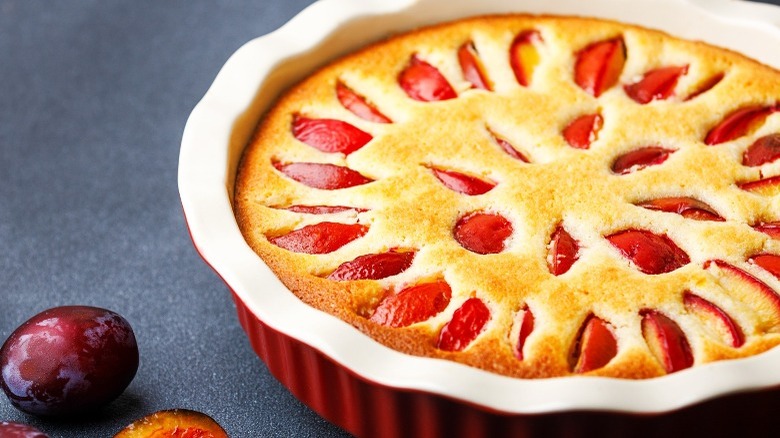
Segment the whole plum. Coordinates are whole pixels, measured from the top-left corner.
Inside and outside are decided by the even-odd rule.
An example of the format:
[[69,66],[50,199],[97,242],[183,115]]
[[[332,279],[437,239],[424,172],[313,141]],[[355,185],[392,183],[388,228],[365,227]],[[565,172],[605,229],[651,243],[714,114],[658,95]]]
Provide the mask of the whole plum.
[[0,423],[0,437],[5,438],[48,438],[48,436],[44,434],[37,429],[31,426],[24,424],[4,421]]
[[15,407],[28,413],[53,416],[82,414],[103,406],[120,395],[133,379],[138,368],[139,358],[135,336],[129,323],[121,316],[109,310],[85,306],[63,306],[44,311],[32,317],[13,332],[0,349],[0,386]]

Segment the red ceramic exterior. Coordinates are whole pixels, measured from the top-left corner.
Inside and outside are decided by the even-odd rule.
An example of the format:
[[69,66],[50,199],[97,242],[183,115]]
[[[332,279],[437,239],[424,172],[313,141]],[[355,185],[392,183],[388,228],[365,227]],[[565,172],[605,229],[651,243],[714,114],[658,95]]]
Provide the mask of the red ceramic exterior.
[[600,412],[566,412],[538,415],[508,415],[489,411],[466,402],[453,400],[429,393],[392,388],[363,378],[311,347],[267,326],[250,311],[237,295],[233,294],[240,322],[247,334],[254,350],[267,365],[272,374],[300,400],[328,420],[359,437],[393,438],[408,437],[434,438],[563,437],[743,437],[750,436],[765,437],[780,433],[780,388],[759,392],[730,395],[670,413],[647,416]]

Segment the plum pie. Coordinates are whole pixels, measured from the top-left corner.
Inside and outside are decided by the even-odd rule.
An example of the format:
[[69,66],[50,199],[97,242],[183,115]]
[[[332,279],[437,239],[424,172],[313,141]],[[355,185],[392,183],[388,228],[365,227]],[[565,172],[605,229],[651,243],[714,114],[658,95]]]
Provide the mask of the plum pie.
[[639,379],[664,375],[715,361],[753,356],[780,343],[780,72],[734,52],[627,24],[575,17],[508,15],[471,18],[416,30],[376,43],[327,65],[287,91],[264,116],[242,158],[236,177],[234,209],[244,239],[291,291],[303,301],[350,324],[382,344],[404,353],[450,360],[508,376],[527,378],[586,375]]

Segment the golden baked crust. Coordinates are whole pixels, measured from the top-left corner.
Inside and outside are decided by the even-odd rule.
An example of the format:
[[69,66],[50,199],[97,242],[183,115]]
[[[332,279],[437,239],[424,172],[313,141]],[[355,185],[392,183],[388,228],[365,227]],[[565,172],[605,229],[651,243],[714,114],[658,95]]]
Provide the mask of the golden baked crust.
[[[747,287],[735,270],[719,269],[717,259],[746,272],[776,291],[780,283],[774,275],[747,259],[756,254],[780,254],[780,241],[751,227],[780,218],[780,197],[740,189],[740,183],[780,174],[780,161],[757,166],[742,165],[743,152],[760,137],[780,131],[780,114],[770,115],[752,124],[746,135],[712,146],[704,143],[709,131],[734,112],[746,108],[775,108],[780,100],[780,72],[735,53],[698,42],[681,40],[660,32],[614,22],[572,17],[514,15],[471,18],[407,33],[367,47],[321,69],[287,92],[260,122],[257,133],[244,154],[237,173],[234,206],[238,223],[247,242],[301,300],[348,322],[385,345],[405,353],[449,359],[505,375],[528,378],[562,376],[574,373],[584,325],[593,316],[605,322],[616,343],[617,353],[605,364],[585,374],[644,379],[674,371],[664,367],[645,326],[648,312],[660,312],[680,327],[696,364],[757,354],[780,343],[780,310],[773,307],[774,298]],[[405,327],[391,328],[368,319],[383,299],[406,287],[443,278],[453,292],[447,308],[428,319]],[[642,230],[671,239],[691,260],[667,273],[644,273],[605,237],[626,230]],[[578,54],[591,44],[622,37],[627,55],[618,83],[596,98],[573,80]],[[344,121],[373,136],[368,144],[349,154],[323,152],[295,138],[291,127],[296,116]],[[281,248],[268,240],[309,225],[328,221],[368,226],[365,235],[328,254],[304,254]],[[511,222],[513,233],[498,254],[479,254],[462,247],[452,234],[459,219],[475,211],[499,214]],[[325,278],[344,262],[396,248],[416,251],[412,265],[402,273],[378,280],[335,281]],[[469,297],[477,297],[490,309],[490,319],[476,339],[460,352],[437,349],[438,333]],[[375,181],[335,190],[313,189],[282,174],[273,163],[329,163],[347,167]],[[414,55],[438,69],[457,93],[457,98],[436,102],[413,101],[398,82]],[[656,68],[688,65],[674,88],[674,96],[641,105],[628,97],[624,87]],[[539,63],[528,86],[518,84],[507,55],[516,36],[531,29],[539,32]],[[637,206],[644,201],[674,197],[696,198],[712,207],[725,221],[704,221]],[[560,225],[579,243],[578,258],[567,272],[555,276],[548,267],[551,237]],[[658,146],[673,151],[663,163],[625,174],[610,170],[617,157],[646,146]],[[570,147],[561,131],[582,114],[600,114],[604,124],[588,150]],[[339,81],[363,96],[394,123],[375,123],[356,116],[340,103],[335,90]],[[472,40],[493,90],[473,89],[458,64],[457,49]],[[431,168],[451,170],[496,183],[487,193],[471,196],[450,189],[437,179]],[[722,331],[723,321],[684,300],[689,291],[718,307],[744,334],[744,344],[736,348]],[[533,312],[533,329],[522,346],[523,359],[515,356],[518,339],[517,314],[525,309]],[[294,205],[348,206],[361,209],[325,215],[297,213],[284,208]],[[511,157],[498,146],[495,137],[505,139],[530,159],[528,164]],[[707,81],[724,75],[713,88],[689,100]]]

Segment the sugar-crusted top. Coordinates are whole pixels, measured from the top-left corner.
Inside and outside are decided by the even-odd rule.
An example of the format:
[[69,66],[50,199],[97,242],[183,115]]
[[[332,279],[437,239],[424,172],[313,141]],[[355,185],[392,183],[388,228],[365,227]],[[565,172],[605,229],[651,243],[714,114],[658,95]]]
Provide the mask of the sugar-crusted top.
[[302,300],[349,322],[381,342],[405,353],[447,358],[510,376],[545,377],[582,373],[633,378],[650,377],[715,360],[753,355],[780,343],[780,283],[773,256],[780,253],[780,242],[771,236],[773,223],[780,219],[780,160],[775,161],[780,141],[780,72],[726,50],[619,23],[566,17],[504,16],[475,18],[427,28],[375,44],[319,70],[285,94],[262,120],[241,162],[236,182],[235,212],[246,241]]

